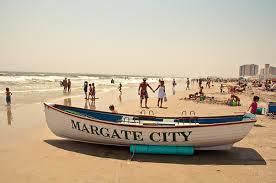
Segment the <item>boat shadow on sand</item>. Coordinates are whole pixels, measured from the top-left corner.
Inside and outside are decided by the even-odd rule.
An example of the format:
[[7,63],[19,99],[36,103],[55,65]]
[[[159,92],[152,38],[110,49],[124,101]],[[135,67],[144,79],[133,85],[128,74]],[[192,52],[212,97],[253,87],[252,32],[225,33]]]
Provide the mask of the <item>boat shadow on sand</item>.
[[138,162],[166,163],[175,164],[180,164],[203,165],[266,165],[266,162],[258,152],[253,149],[249,148],[235,147],[228,151],[196,151],[193,156],[167,155],[160,155],[140,154],[136,154],[132,157],[128,147],[122,147],[112,146],[98,145],[85,143],[67,140],[45,140],[43,141],[55,147],[69,151],[83,154],[93,156],[105,158],[115,159],[122,160],[130,160]]

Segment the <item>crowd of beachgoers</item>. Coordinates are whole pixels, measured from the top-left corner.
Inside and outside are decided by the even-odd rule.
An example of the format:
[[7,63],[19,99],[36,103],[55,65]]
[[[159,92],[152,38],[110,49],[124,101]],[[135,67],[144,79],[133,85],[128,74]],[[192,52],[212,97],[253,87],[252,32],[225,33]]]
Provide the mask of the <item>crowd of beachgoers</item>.
[[[254,91],[258,94],[257,90],[270,92],[272,93],[276,91],[276,84],[275,80],[267,80],[262,82],[257,80],[236,79],[232,79],[212,78],[207,77],[207,78],[192,79],[188,78],[185,79],[184,84],[186,86],[180,86],[186,90],[190,90],[191,85],[198,87],[198,91],[189,94],[189,95],[182,98],[179,100],[189,100],[197,102],[207,103],[214,104],[221,104],[231,106],[238,106],[243,105],[239,95],[249,93],[252,95],[253,101],[248,110],[252,113],[257,113],[257,103],[262,96],[254,95]],[[149,108],[147,104],[149,96],[148,89],[150,89],[153,93],[157,92],[157,107],[163,108],[163,105],[168,99],[166,86],[170,85],[169,88],[172,88],[173,95],[175,95],[177,82],[174,78],[170,84],[167,83],[169,82],[159,78],[158,85],[155,89],[147,82],[147,78],[143,78],[141,83],[138,86],[138,93],[140,100],[140,108]],[[95,102],[96,96],[96,85],[92,82],[84,81],[83,87],[84,95],[85,100],[92,100],[92,102]],[[226,100],[220,100],[213,96],[209,96],[205,92],[208,88],[218,87],[218,93],[225,95],[229,95],[229,98]],[[70,78],[65,78],[64,80],[60,81],[60,85],[63,89],[63,93],[70,93],[72,89],[72,84]],[[6,101],[7,105],[11,105],[11,99],[12,93],[9,88],[6,88]],[[119,81],[118,86],[119,95],[122,95],[123,84]],[[109,108],[112,112],[116,111],[114,106],[112,103]],[[267,100],[263,99],[261,100],[268,102],[272,102],[273,98],[268,98]],[[115,80],[111,79],[110,83],[115,85]]]
[[[260,99],[260,97],[254,94],[252,88],[263,91],[275,92],[275,80],[267,80],[262,82],[255,80],[250,81],[243,79],[235,79],[207,78],[191,79],[187,78],[183,87],[186,90],[190,90],[191,85],[195,85],[198,87],[198,91],[194,93],[190,93],[189,95],[179,100],[191,100],[197,102],[203,102],[213,104],[221,104],[231,106],[240,106],[242,102],[239,95],[244,94],[249,92],[252,96],[252,102],[248,110],[253,114],[257,113],[257,103]],[[153,93],[157,92],[157,107],[163,108],[163,103],[167,101],[166,86],[164,79],[159,79],[157,88],[154,89],[147,81],[147,78],[143,78],[143,81],[139,84],[138,89],[138,94],[140,97],[140,108],[149,108],[147,102],[149,97],[148,90],[149,88]],[[94,83],[88,83],[88,81],[85,81],[83,87],[84,94],[86,100],[91,100],[95,103],[96,95],[96,88]],[[217,86],[219,83],[218,93],[225,95],[229,94],[229,98],[226,100],[220,100],[213,96],[208,96],[204,91],[204,90]],[[64,80],[60,82],[64,88],[64,92],[70,92],[71,84],[69,79],[65,78]],[[177,83],[174,78],[171,84],[173,95],[175,94],[175,90]],[[122,83],[119,83],[118,88],[119,94],[122,95]],[[112,103],[109,108],[112,112],[116,111],[114,106]],[[115,84],[114,79],[111,79],[110,83]],[[214,84],[216,82],[216,86]]]

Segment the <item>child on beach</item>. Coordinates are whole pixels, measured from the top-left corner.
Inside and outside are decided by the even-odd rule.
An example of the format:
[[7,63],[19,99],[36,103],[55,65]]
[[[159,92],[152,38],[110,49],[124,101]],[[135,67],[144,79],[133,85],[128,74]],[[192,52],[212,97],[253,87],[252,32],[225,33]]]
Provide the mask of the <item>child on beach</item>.
[[159,88],[158,95],[158,101],[157,106],[161,108],[162,108],[163,100],[163,99],[166,100],[165,97],[166,99],[166,95],[164,81],[160,81],[160,86],[159,84],[155,91],[157,91]]
[[256,114],[258,105],[257,102],[259,101],[259,97],[258,96],[254,96],[253,99],[253,101],[249,107],[248,110],[251,108],[250,113],[255,114]]
[[112,113],[118,113],[115,109],[114,105],[110,105],[109,108]]
[[11,93],[9,88],[6,88],[6,101],[7,105],[10,105],[11,103],[11,97],[12,93]]

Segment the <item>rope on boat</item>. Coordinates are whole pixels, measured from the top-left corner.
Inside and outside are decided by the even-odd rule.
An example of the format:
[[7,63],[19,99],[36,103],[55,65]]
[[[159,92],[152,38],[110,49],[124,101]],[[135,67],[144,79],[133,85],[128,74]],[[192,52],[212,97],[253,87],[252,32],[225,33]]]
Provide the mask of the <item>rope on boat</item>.
[[131,158],[130,159],[131,162],[134,157],[136,148],[136,145],[132,145],[134,146]]

